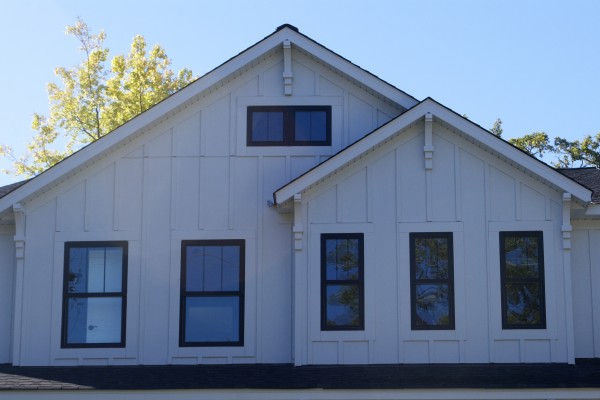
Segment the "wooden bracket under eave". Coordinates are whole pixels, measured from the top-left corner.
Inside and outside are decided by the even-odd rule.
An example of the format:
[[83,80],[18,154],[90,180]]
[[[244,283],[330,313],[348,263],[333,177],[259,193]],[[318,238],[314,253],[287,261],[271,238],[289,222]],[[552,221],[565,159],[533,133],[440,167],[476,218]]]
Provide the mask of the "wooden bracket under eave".
[[433,141],[433,115],[429,112],[425,114],[425,143],[424,148],[425,170],[432,170],[433,164],[433,154],[434,150]]
[[283,77],[284,89],[284,93],[287,97],[292,95],[293,78],[292,69],[292,55],[291,42],[287,39],[283,41],[284,65]]

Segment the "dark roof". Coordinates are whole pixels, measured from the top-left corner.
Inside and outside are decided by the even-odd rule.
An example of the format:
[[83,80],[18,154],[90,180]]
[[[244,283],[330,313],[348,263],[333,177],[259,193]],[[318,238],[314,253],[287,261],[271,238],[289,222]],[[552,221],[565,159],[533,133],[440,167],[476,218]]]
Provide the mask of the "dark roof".
[[0,187],[0,198],[4,197],[5,196],[11,192],[24,184],[29,181],[29,179],[17,182],[4,186]]
[[93,367],[16,367],[0,364],[0,390],[63,390],[86,389],[112,390],[227,389],[433,389],[505,389],[600,388],[600,359],[580,361],[576,365],[560,364],[433,364],[305,366],[295,367],[289,364],[227,365],[172,366],[115,366]]
[[556,170],[580,184],[584,186],[593,191],[592,198],[592,203],[600,203],[600,169],[593,167],[584,167],[580,168],[560,168]]

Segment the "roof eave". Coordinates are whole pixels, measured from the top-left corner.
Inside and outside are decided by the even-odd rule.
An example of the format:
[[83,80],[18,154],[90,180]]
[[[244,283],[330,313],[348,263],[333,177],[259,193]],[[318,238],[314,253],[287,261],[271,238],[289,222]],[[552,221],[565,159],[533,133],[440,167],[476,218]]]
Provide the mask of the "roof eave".
[[127,139],[130,135],[158,123],[167,118],[179,109],[198,98],[205,92],[280,45],[285,39],[289,39],[295,45],[315,55],[350,77],[362,82],[384,96],[406,108],[412,107],[418,101],[412,97],[347,60],[294,29],[286,25],[222,64],[182,89],[98,140],[78,151],[17,189],[0,199],[0,212],[6,211],[15,203],[24,201],[42,189],[58,184],[87,165],[90,161]]
[[430,112],[437,118],[445,121],[459,130],[468,134],[480,143],[511,161],[564,191],[570,193],[575,200],[581,204],[587,205],[591,200],[592,192],[588,189],[556,171],[548,165],[520,150],[432,99],[428,98],[417,105],[348,147],[342,151],[306,173],[274,192],[275,204],[283,204],[296,194],[305,191],[316,183],[324,179],[354,159],[368,151],[379,143]]

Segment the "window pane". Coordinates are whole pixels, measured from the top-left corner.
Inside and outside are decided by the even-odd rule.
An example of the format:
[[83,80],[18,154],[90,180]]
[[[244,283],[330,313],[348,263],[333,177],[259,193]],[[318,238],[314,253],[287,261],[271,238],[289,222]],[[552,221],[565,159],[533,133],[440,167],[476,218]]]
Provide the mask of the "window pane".
[[359,239],[328,239],[326,242],[326,280],[359,280]]
[[327,138],[327,113],[324,111],[297,111],[295,114],[295,141],[325,141]]
[[223,260],[222,291],[238,291],[240,287],[239,285],[240,275],[240,250],[239,246],[222,246],[223,256]]
[[122,292],[122,274],[123,248],[106,248],[105,280],[105,292]]
[[420,238],[416,237],[414,241],[415,250],[415,279],[448,279],[448,238]]
[[239,246],[187,246],[186,253],[186,291],[235,291],[239,290],[240,265],[240,250]]
[[542,308],[541,283],[507,283],[505,286],[505,296],[506,322],[510,325],[534,325],[542,323]]
[[511,279],[528,278],[540,278],[538,237],[532,236],[505,236],[504,247],[506,266],[505,273],[507,278]]
[[104,280],[105,258],[105,248],[88,248],[88,280],[86,293],[100,293],[104,292]]
[[69,253],[69,265],[68,288],[68,293],[94,293],[117,292],[122,291],[122,273],[123,249],[120,247],[72,247]]
[[222,291],[222,267],[223,261],[222,246],[204,246],[204,286],[203,291]]
[[257,112],[252,112],[252,141],[283,141],[283,111]]
[[68,256],[68,279],[67,277],[68,286],[67,291],[70,293],[85,293],[87,289],[88,272],[87,267],[87,248],[70,248]]
[[350,327],[354,326],[359,327],[361,323],[360,318],[359,289],[358,285],[328,285],[326,289],[326,322],[327,326],[332,327],[339,326]]
[[187,246],[186,251],[186,291],[202,291],[204,286],[204,246]]
[[415,308],[416,318],[414,322],[415,326],[444,326],[450,324],[450,317],[449,294],[448,285],[444,284],[417,284],[415,287]]
[[67,344],[84,344],[117,343],[121,342],[121,322],[122,298],[104,298],[70,298],[68,302],[67,335]]
[[239,335],[239,330],[240,306],[238,297],[187,297],[185,308],[186,315],[185,342],[237,342],[240,340]]

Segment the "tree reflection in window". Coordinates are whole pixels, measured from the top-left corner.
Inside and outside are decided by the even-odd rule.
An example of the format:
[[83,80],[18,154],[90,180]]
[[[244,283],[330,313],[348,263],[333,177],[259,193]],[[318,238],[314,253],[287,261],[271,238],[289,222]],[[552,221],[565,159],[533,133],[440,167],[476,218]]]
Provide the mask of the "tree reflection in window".
[[543,250],[543,234],[539,231],[533,232],[500,232],[502,312],[503,329],[515,329],[524,328],[542,329],[546,328],[545,312],[544,273]]
[[453,259],[452,233],[411,233],[410,238],[411,276],[411,303],[412,329],[454,329]]
[[326,330],[357,330],[364,329],[363,280],[363,234],[322,234],[321,239],[321,329]]

